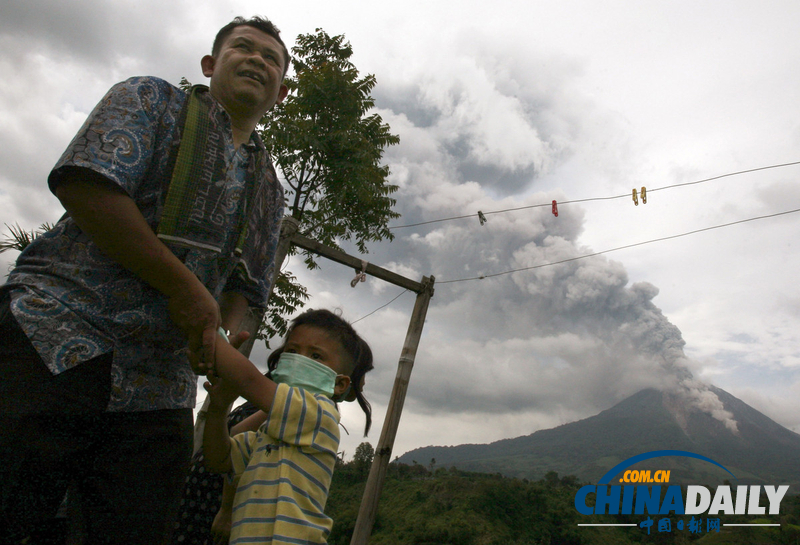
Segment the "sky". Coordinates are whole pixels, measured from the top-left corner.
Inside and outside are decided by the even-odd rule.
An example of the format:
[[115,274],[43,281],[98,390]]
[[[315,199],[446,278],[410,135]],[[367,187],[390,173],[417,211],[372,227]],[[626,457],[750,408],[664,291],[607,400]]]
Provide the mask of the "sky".
[[[690,407],[711,413],[736,433],[736,423],[707,385],[726,390],[789,429],[800,433],[800,287],[797,282],[800,193],[800,152],[800,4],[793,1],[517,1],[295,2],[270,5],[246,0],[205,3],[163,0],[6,0],[0,10],[0,223],[31,229],[57,220],[64,211],[46,186],[46,176],[95,104],[112,84],[135,75],[155,75],[177,84],[181,77],[203,84],[200,63],[218,29],[237,15],[265,15],[278,25],[287,44],[319,28],[350,41],[359,71],[376,76],[375,110],[402,140],[384,155],[394,184],[398,185],[394,241],[371,244],[364,259],[415,280],[434,275],[436,282],[392,455],[425,446],[482,443],[524,435],[592,416],[646,387],[660,387],[682,396]],[[354,271],[324,260],[320,269],[308,272],[298,260],[283,264],[310,289],[309,307],[338,309],[373,347],[376,369],[367,376],[366,393],[375,410],[369,441],[377,444],[415,296],[373,277],[351,289]],[[363,439],[363,415],[354,403],[342,407],[343,450],[349,458]],[[250,357],[263,370],[268,349],[258,344]],[[631,192],[647,187],[647,203],[634,204]],[[0,253],[0,268],[9,269],[16,255]],[[405,225],[466,215],[470,217],[409,227]]]

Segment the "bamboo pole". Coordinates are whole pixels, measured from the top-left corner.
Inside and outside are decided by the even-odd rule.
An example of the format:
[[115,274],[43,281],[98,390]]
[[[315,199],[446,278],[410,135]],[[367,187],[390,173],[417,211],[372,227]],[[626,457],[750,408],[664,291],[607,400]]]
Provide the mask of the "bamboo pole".
[[[349,255],[341,251],[324,245],[314,240],[297,233],[292,236],[291,242],[296,246],[314,252],[321,256],[344,265],[349,266],[360,272],[363,265],[361,259]],[[365,272],[369,275],[406,289],[419,293],[423,290],[423,285],[384,268],[368,263]]]
[[[299,225],[296,219],[290,216],[285,216],[282,221],[279,242],[276,252],[272,283],[270,287],[270,296],[274,289],[275,283],[280,273],[280,269],[291,246],[291,239],[298,229]],[[247,331],[251,334],[247,341],[240,346],[239,350],[245,357],[249,357],[266,309],[249,307],[241,323],[238,331]],[[193,433],[194,455],[201,448],[206,415],[210,403],[210,399],[207,395],[197,415]]]
[[435,278],[431,276],[422,278],[422,290],[418,292],[405,341],[398,364],[398,369],[380,438],[373,460],[350,545],[366,545],[372,530],[377,513],[378,504],[389,463],[415,358],[426,316],[429,303],[432,297]]
[[[276,282],[279,275],[281,267],[292,244],[292,238],[296,233],[299,227],[299,222],[294,218],[290,216],[285,216],[282,221],[279,241],[275,256],[273,276],[272,282],[270,288],[270,296],[274,290]],[[240,347],[239,351],[248,358],[253,346],[266,309],[261,309],[250,307],[243,320],[238,331],[248,331],[250,335],[249,339]]]

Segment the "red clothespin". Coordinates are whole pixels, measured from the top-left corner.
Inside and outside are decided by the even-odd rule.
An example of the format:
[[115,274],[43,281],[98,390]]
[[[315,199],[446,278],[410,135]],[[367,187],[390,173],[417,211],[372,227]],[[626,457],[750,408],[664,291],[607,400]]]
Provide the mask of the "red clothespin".
[[644,186],[642,186],[640,194],[641,194],[641,199],[643,204],[646,204],[647,202],[646,191],[646,187]]
[[483,211],[478,211],[478,218],[481,226],[483,226],[487,221],[487,220],[485,216],[482,212]]
[[552,202],[552,212],[555,217],[558,217],[558,213],[557,202],[558,201],[554,200]]
[[632,198],[635,205],[638,206],[639,203],[638,200],[637,192],[636,188],[633,188],[632,193]]

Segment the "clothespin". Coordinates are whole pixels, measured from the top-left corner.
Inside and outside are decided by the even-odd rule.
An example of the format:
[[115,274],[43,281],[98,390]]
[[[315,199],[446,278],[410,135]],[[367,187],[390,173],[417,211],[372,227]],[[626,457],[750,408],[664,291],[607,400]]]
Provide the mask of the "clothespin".
[[478,211],[478,218],[481,226],[483,226],[487,221],[487,220],[485,216],[482,212],[483,211]]
[[638,206],[639,203],[638,200],[637,192],[636,188],[633,188],[632,193],[632,198],[635,205]]
[[555,217],[558,217],[558,213],[557,202],[558,201],[554,200],[552,202],[552,212]]
[[362,260],[362,267],[361,271],[355,268],[356,274],[355,278],[351,282],[351,287],[354,289],[359,282],[365,282],[366,278],[366,269],[369,262]]
[[644,186],[642,186],[641,191],[641,199],[643,204],[646,204],[647,202],[646,191],[646,187]]

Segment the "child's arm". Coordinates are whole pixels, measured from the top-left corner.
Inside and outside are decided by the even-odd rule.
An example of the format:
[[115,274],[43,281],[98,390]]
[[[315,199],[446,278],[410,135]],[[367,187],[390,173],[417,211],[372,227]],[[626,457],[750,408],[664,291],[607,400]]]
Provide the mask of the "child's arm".
[[230,428],[230,434],[231,436],[248,431],[257,431],[267,419],[268,415],[264,411],[260,410],[254,413],[237,424]]
[[[214,544],[227,544],[230,538],[232,513],[233,502],[239,478],[235,477],[232,482],[227,479],[223,479],[223,489],[221,499],[221,506],[212,523],[211,532]],[[230,436],[234,436],[247,431],[255,432],[267,420],[267,414],[259,410],[232,427],[229,432]]]
[[216,374],[235,392],[249,401],[268,414],[271,409],[277,387],[276,383],[264,376],[249,360],[230,344],[221,342],[216,344]]
[[226,383],[212,372],[208,374],[209,382],[203,384],[208,391],[209,402],[203,436],[203,448],[206,467],[211,471],[217,473],[226,473],[232,471],[231,454],[231,442],[227,426],[227,417],[233,402],[238,396]]
[[225,479],[223,481],[223,490],[221,498],[221,506],[212,523],[211,532],[214,544],[227,544],[230,539],[233,503],[238,483],[238,477],[232,483]]

